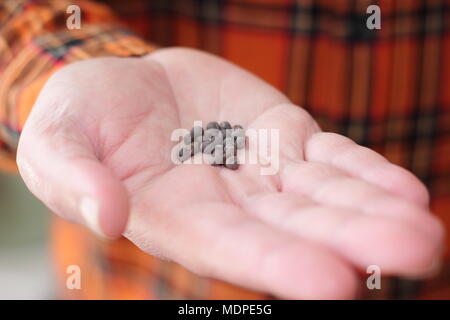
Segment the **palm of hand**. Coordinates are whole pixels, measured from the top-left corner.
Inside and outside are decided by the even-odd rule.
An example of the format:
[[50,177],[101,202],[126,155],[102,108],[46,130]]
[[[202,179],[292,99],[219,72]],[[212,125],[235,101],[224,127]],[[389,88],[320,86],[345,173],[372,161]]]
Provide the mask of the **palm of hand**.
[[[417,274],[427,270],[437,255],[442,236],[441,226],[427,211],[427,192],[411,174],[391,164],[374,152],[358,146],[342,136],[322,133],[308,114],[300,108],[292,105],[283,95],[257,78],[215,57],[185,49],[165,49],[141,59],[101,58],[71,65],[50,80],[42,92],[22,134],[18,156],[21,173],[30,189],[51,208],[65,217],[81,223],[93,223],[80,214],[78,204],[82,196],[87,195],[98,202],[100,230],[109,237],[121,234],[131,210],[125,235],[145,252],[173,260],[202,275],[214,277],[284,297],[297,298],[333,298],[352,297],[357,287],[356,270],[365,270],[369,265],[378,264],[384,274]],[[280,129],[280,171],[274,176],[262,176],[258,165],[242,164],[238,172],[205,165],[174,165],[169,157],[174,143],[169,137],[174,129],[191,127],[195,119],[205,122],[228,120],[245,128]]]

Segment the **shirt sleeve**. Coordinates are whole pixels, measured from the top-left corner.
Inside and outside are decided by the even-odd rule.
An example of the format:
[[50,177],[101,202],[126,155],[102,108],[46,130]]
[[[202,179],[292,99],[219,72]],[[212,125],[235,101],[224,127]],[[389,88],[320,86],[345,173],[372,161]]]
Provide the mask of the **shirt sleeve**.
[[[73,1],[59,0],[1,0],[0,5],[0,170],[15,171],[15,154],[20,134],[26,119],[41,89],[49,77],[58,69],[72,62],[102,56],[141,56],[153,51],[156,47],[147,43],[126,29],[107,6],[88,0]],[[67,8],[74,4],[80,8],[81,16],[80,29],[69,29],[67,23],[68,18],[75,12]]]

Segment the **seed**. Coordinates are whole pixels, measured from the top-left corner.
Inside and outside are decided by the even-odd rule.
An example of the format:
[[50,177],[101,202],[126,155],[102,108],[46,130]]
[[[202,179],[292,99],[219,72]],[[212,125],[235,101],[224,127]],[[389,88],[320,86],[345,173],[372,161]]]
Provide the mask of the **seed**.
[[230,129],[232,128],[230,123],[228,121],[224,121],[220,123],[221,130],[222,129]]
[[190,146],[184,146],[182,147],[181,147],[177,154],[178,156],[178,160],[181,162],[183,162],[187,160],[191,155],[191,150]]
[[214,163],[217,164],[222,164],[226,163],[224,161],[225,156],[224,155],[224,150],[222,145],[216,145],[211,154],[214,158]]
[[216,129],[207,129],[203,137],[203,141],[204,145],[202,147],[204,153],[211,154],[216,145],[221,145],[223,144],[223,140],[222,135],[220,130]]
[[177,155],[179,160],[182,162],[186,161],[189,157],[192,157],[199,152],[204,152],[208,157],[207,163],[216,166],[224,164],[227,168],[234,170],[238,169],[239,165],[237,158],[237,150],[245,147],[246,140],[245,133],[241,125],[234,125],[233,128],[227,120],[220,123],[212,121],[207,124],[206,130],[199,126],[194,126],[187,135],[183,138],[185,145],[179,150]]
[[233,131],[233,129],[224,129],[226,130],[222,130],[222,133],[224,137],[232,137]]
[[220,123],[220,127],[222,132],[223,137],[226,137],[231,135],[231,128],[232,130],[230,123],[228,121],[224,121]]
[[235,142],[237,149],[241,149],[245,147],[245,137],[236,137],[236,141]]
[[212,128],[211,129],[207,129],[204,133],[203,137],[203,141],[208,141],[210,142],[220,140],[221,142],[223,137],[221,131],[222,130]]
[[195,127],[191,128],[190,133],[185,136],[184,138],[184,142],[187,146],[188,145],[193,142],[199,137],[202,137],[204,132],[203,128],[199,126],[193,126]]
[[193,138],[194,139],[200,136],[203,136],[204,132],[204,129],[200,126],[195,126],[191,129],[190,133]]
[[203,136],[199,136],[195,138],[194,141],[195,142],[197,142],[201,145],[203,141]]
[[192,134],[187,134],[184,138],[184,143],[187,145],[189,145],[193,140],[192,136],[190,135]]
[[221,129],[219,123],[214,121],[208,123],[206,128],[207,130],[210,129]]
[[233,145],[225,145],[224,149],[224,153],[227,157],[231,156],[235,156],[237,152],[237,150],[236,145],[232,144]]
[[195,141],[191,143],[191,156],[193,156],[198,153],[201,149],[201,143],[199,141]]
[[226,159],[225,167],[232,170],[237,170],[239,166],[237,159],[235,156],[231,156]]
[[245,132],[244,129],[240,128],[236,128],[232,130],[232,134],[230,134],[234,137],[243,137],[245,136]]
[[217,147],[221,147],[219,148],[223,150],[223,146],[220,141],[216,140],[218,141],[213,141],[209,143],[204,147],[203,152],[206,154],[213,154],[215,151]]
[[235,144],[235,142],[233,137],[227,137],[226,139],[225,137],[224,143],[223,141],[224,146],[228,146],[229,144],[231,146]]
[[208,145],[212,142],[208,141],[202,141],[201,145],[201,149],[203,153],[209,153],[206,151],[208,151],[207,149]]

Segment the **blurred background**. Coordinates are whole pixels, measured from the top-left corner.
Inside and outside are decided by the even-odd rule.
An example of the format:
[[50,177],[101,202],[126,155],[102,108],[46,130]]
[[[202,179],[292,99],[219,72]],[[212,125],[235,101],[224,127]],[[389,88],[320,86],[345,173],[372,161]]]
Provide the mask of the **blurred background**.
[[[254,73],[287,95],[297,105],[305,106],[325,130],[341,133],[381,153],[391,161],[412,171],[428,186],[431,194],[431,209],[444,223],[448,232],[450,223],[450,0],[353,0],[331,1],[239,0],[227,1],[173,0],[100,0],[115,12],[126,27],[148,41],[163,46],[187,46],[214,53]],[[0,175],[0,299],[45,299],[57,297],[53,275],[66,275],[66,267],[74,261],[82,266],[87,276],[86,290],[79,292],[64,292],[69,298],[179,298],[181,294],[192,294],[196,297],[206,297],[202,288],[214,288],[212,297],[254,298],[253,294],[219,282],[210,282],[197,278],[180,267],[146,255],[124,240],[106,244],[98,241],[83,228],[60,221],[54,224],[52,241],[58,255],[51,265],[48,243],[50,213],[28,192],[18,176]],[[59,4],[46,11],[51,22],[62,33],[39,34],[34,41],[47,56],[40,57],[45,63],[37,63],[32,55],[19,59],[21,47],[17,40],[28,39],[28,25],[43,26],[47,24],[20,18],[17,30],[6,28],[0,39],[15,51],[0,57],[0,69],[18,77],[10,79],[0,77],[0,88],[11,95],[4,95],[1,107],[12,104],[17,112],[10,112],[11,119],[0,123],[5,141],[0,141],[0,161],[2,149],[15,150],[21,129],[40,87],[55,69],[55,65],[73,62],[84,56],[96,56],[106,48],[124,48],[122,41],[128,39],[128,32],[112,32],[111,36],[119,45],[113,45],[98,21],[111,21],[106,7],[83,4],[83,25],[91,24],[92,41],[79,41],[79,37],[66,34],[66,7],[76,1],[56,0],[41,2]],[[422,282],[405,279],[383,279],[382,292],[369,292],[371,298],[450,299],[450,237],[447,238],[442,271],[432,279]],[[366,28],[367,7],[375,3],[380,6],[383,16],[382,29],[375,33]],[[8,9],[17,7],[9,17],[21,14],[23,3],[32,3],[30,11],[36,10],[38,1],[24,0],[10,0]],[[31,18],[38,19],[40,14],[27,14]],[[15,157],[12,151],[8,153],[12,163]],[[192,283],[198,284],[198,290],[192,290]],[[9,172],[15,171],[15,165],[10,164]],[[182,281],[178,281],[173,275],[182,276]],[[188,285],[179,290],[180,283]]]
[[50,213],[26,188],[20,177],[16,175],[1,173],[0,178],[0,299],[49,299],[54,298],[54,287],[52,275],[52,268],[49,257],[49,248],[48,244]]

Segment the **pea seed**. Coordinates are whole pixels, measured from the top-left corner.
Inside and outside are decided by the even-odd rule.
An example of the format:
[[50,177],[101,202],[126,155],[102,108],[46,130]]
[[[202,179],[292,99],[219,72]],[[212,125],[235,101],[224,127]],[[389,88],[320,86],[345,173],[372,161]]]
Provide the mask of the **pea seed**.
[[223,140],[222,135],[220,130],[216,129],[207,129],[204,134],[203,141],[205,143],[204,147],[202,147],[204,153],[209,154],[211,154],[216,145],[221,145],[223,144]]
[[231,146],[235,144],[235,142],[233,137],[227,137],[226,139],[225,137],[224,143],[223,141],[224,146],[228,146],[229,144]]
[[221,129],[219,123],[214,121],[208,123],[206,128],[207,130],[210,129]]
[[220,125],[221,129],[230,129],[232,128],[230,123],[228,121],[224,121],[220,123]]
[[223,149],[222,145],[220,141],[213,141],[206,145],[203,151],[206,154],[212,154],[216,151],[214,151],[218,145],[219,146]]
[[233,129],[227,129],[223,131],[224,138],[225,137],[232,137],[233,131]]
[[190,146],[185,146],[181,147],[177,154],[178,158],[179,161],[182,162],[186,161],[191,155],[191,150]]
[[199,137],[202,137],[204,132],[203,128],[199,126],[194,126],[196,127],[191,128],[190,133],[185,136],[184,138],[184,142],[187,146],[188,145],[193,142]]
[[225,145],[224,150],[224,152],[227,157],[231,156],[235,156],[237,152],[237,150],[236,145],[232,144],[233,145]]
[[236,141],[235,142],[237,149],[241,149],[245,147],[245,137],[236,137]]
[[224,150],[222,145],[216,145],[212,152],[212,156],[214,157],[214,163],[218,165],[221,165],[225,163],[225,159]]
[[222,141],[223,136],[222,135],[221,130],[212,128],[211,129],[207,129],[204,133],[203,137],[203,141],[214,141],[218,140]]
[[194,139],[200,136],[203,136],[204,132],[204,129],[202,127],[198,126],[194,126],[191,130],[190,133],[193,138]]
[[195,141],[191,143],[191,156],[193,156],[201,150],[201,143],[199,141]]
[[237,159],[235,156],[231,156],[226,159],[225,167],[232,170],[237,170],[239,166]]
[[203,153],[209,153],[206,151],[208,151],[207,149],[208,145],[212,142],[208,141],[202,141],[201,145],[201,149]]
[[183,140],[186,145],[189,145],[193,140],[192,136],[190,135],[192,134],[187,134],[186,137],[185,135]]
[[231,135],[231,126],[229,122],[227,121],[225,121],[220,123],[220,127],[222,132],[223,137],[226,137]]
[[215,160],[213,155],[205,155],[207,154],[203,155],[203,159],[205,162],[205,164],[212,165],[214,164],[214,160]]
[[194,126],[190,131],[183,139],[185,145],[181,147],[177,154],[179,161],[184,162],[190,157],[192,157],[199,152],[203,152],[209,156],[207,163],[214,166],[225,165],[226,168],[233,170],[238,169],[239,165],[237,158],[237,150],[245,147],[245,132],[241,125],[234,125],[233,128],[227,120],[220,123],[212,121],[207,124],[206,130],[199,126]]
[[232,132],[231,136],[236,137],[244,137],[245,135],[245,131],[241,128],[235,128],[237,129],[233,129]]

